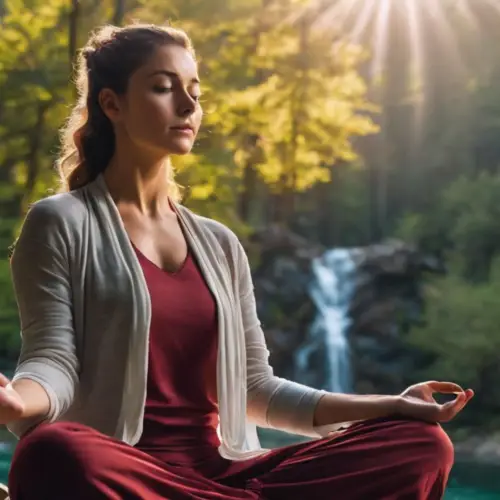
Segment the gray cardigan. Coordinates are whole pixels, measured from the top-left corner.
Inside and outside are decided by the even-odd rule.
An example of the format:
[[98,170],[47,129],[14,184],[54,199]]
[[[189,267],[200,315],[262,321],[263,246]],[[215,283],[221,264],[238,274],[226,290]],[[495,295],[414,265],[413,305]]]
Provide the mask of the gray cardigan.
[[[50,400],[50,410],[44,421],[51,422],[63,420],[80,422],[132,445],[141,437],[145,401],[150,315],[150,299],[142,271],[115,204],[101,175],[96,181],[76,191],[50,196],[34,204],[27,215],[11,261],[13,281],[21,320],[22,349],[14,380],[25,378],[35,380],[45,388]],[[268,352],[257,315],[249,264],[236,235],[219,223],[196,215],[184,207],[176,205],[176,210],[190,247],[216,300],[219,320],[219,348],[217,366],[217,384],[219,408],[219,432],[222,444],[219,451],[225,458],[239,460],[262,453],[254,425],[278,428],[303,435],[317,436],[313,423],[313,412],[322,392],[276,377],[268,363]],[[41,421],[32,419],[16,422],[8,427],[18,437]]]

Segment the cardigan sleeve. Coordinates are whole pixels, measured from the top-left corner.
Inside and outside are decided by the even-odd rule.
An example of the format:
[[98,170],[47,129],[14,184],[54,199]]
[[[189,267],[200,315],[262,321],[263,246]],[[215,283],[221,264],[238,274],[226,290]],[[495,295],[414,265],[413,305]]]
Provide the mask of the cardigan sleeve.
[[314,411],[319,400],[326,392],[318,390],[275,376],[268,360],[269,356],[264,334],[257,314],[253,283],[250,268],[246,254],[242,246],[238,243],[238,284],[245,337],[247,360],[247,411],[249,418],[262,427],[270,427],[297,434],[314,437],[319,435],[313,426]]
[[30,210],[23,225],[20,236],[15,246],[11,260],[11,270],[15,294],[20,318],[22,347],[18,363],[13,380],[30,379],[39,383],[47,392],[50,402],[50,409],[45,417],[19,420],[10,424],[8,429],[19,437],[31,428],[43,421],[52,422],[68,409],[73,400],[78,377],[78,364],[75,345],[68,240],[65,236],[63,214],[59,215],[49,198],[34,205]]

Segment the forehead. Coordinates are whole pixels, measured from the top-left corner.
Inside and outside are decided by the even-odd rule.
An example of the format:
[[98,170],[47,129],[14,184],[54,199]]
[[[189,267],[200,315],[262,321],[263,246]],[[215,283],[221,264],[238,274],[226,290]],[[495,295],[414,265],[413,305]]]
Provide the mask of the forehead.
[[182,81],[190,81],[198,78],[198,70],[196,62],[189,50],[177,45],[165,45],[156,48],[153,54],[137,72],[141,77],[147,77],[156,72],[164,71],[177,74]]

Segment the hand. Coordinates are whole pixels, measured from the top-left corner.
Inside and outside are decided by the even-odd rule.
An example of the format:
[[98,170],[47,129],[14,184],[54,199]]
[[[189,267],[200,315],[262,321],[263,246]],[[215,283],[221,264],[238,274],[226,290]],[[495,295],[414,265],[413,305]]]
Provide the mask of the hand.
[[7,424],[22,417],[25,409],[24,403],[19,395],[12,386],[8,378],[1,374],[0,375],[0,424]]
[[[447,422],[451,420],[461,411],[474,395],[474,393],[471,389],[463,390],[459,385],[449,382],[444,382],[430,381],[413,385],[406,389],[399,397],[397,407],[397,412],[402,415],[416,418],[432,422]],[[451,394],[456,394],[456,399],[440,405],[433,397],[434,393]]]

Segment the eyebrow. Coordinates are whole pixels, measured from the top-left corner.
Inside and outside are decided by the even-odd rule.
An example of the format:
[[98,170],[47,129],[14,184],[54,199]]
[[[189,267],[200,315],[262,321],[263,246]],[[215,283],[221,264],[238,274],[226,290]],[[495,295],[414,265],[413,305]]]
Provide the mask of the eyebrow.
[[[165,70],[157,70],[148,75],[148,77],[152,77],[158,75],[163,75],[180,80],[181,80],[180,76],[176,73],[171,71]],[[200,84],[200,80],[196,77],[195,77],[191,79],[191,83]]]

